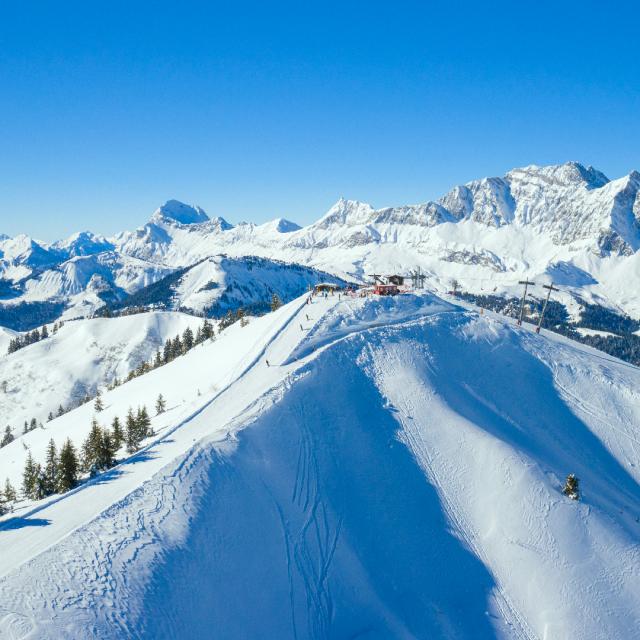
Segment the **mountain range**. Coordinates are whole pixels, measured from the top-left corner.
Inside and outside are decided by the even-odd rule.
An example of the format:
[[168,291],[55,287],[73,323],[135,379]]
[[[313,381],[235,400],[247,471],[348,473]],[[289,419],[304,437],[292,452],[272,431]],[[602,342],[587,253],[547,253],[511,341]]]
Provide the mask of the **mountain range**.
[[[586,300],[640,317],[640,303],[636,294],[640,283],[640,173],[636,172],[611,181],[599,170],[572,161],[563,165],[526,167],[509,171],[504,177],[479,179],[454,188],[436,202],[376,209],[365,203],[341,198],[320,220],[303,228],[283,218],[259,225],[251,223],[231,224],[221,217],[210,217],[199,207],[171,200],[160,207],[143,227],[108,238],[85,231],[49,245],[25,236],[0,236],[0,325],[24,329],[15,318],[30,317],[33,325],[58,318],[90,316],[106,303],[123,303],[129,296],[174,273],[213,258],[215,265],[207,276],[193,277],[193,288],[182,282],[180,294],[173,290],[174,308],[225,310],[215,303],[237,276],[227,273],[225,260],[259,256],[265,260],[242,267],[256,280],[264,270],[300,270],[299,264],[321,272],[304,274],[300,287],[325,277],[327,273],[350,281],[365,282],[372,273],[402,273],[420,267],[434,290],[447,290],[455,278],[466,291],[513,295],[524,277],[543,283],[553,282],[562,289],[558,295],[569,309],[578,309],[577,300]],[[264,291],[279,291],[266,277]]]

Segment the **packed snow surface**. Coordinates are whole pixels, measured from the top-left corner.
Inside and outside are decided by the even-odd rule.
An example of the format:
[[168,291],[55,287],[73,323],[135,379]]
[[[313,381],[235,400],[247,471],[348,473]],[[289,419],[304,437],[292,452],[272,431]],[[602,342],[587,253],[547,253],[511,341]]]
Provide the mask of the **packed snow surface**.
[[[0,638],[521,638],[560,639],[633,638],[640,627],[640,369],[552,334],[538,335],[508,319],[455,306],[431,294],[386,298],[302,298],[245,326],[233,325],[217,338],[169,364],[106,394],[102,423],[164,393],[170,410],[152,420],[158,437],[126,462],[67,495],[24,506],[0,524]],[[49,437],[83,439],[93,413],[85,405],[23,438],[39,458]],[[0,449],[0,469],[17,483],[26,452],[20,442]],[[583,498],[574,502],[560,492],[567,473],[580,477]]]

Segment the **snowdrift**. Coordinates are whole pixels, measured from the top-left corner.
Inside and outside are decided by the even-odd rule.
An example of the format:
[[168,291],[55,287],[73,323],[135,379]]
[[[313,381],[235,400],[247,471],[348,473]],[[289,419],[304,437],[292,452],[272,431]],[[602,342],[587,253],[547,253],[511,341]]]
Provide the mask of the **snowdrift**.
[[[48,506],[31,508],[0,524],[0,637],[113,638],[241,638],[616,638],[634,638],[640,625],[640,439],[640,370],[554,335],[538,336],[490,314],[482,316],[427,295],[384,300],[320,299],[308,306],[303,299],[228,335],[225,361],[234,372],[220,386],[190,400],[192,413],[170,425],[144,452],[116,468],[115,472]],[[178,365],[202,368],[205,356],[224,344],[222,339],[150,374],[146,384],[160,389]],[[560,493],[569,472],[579,475],[583,496],[578,503]],[[39,552],[20,556],[21,544]]]

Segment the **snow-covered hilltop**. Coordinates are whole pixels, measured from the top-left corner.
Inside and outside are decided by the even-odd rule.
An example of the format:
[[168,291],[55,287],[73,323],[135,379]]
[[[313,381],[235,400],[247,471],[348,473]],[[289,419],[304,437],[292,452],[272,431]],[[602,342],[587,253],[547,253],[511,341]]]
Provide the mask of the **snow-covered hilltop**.
[[[0,634],[9,638],[208,638],[358,638],[566,639],[634,638],[640,625],[640,467],[638,444],[640,370],[546,331],[538,335],[506,318],[463,308],[427,293],[386,298],[301,298],[244,326],[239,322],[171,362],[103,394],[99,423],[107,425],[141,403],[151,408],[159,392],[167,399],[166,411],[152,417],[153,436],[130,458],[122,448],[119,465],[67,493],[17,505],[17,510],[0,521]],[[18,486],[29,449],[42,461],[49,441],[70,438],[78,448],[89,432],[94,407],[87,403],[0,449],[0,470]],[[570,472],[579,478],[580,500],[572,500],[561,491]]]
[[447,289],[452,278],[456,278],[467,291],[511,293],[523,276],[559,283],[568,297],[575,294],[585,299],[618,308],[640,318],[640,302],[636,293],[640,286],[640,174],[636,172],[612,181],[594,168],[572,163],[545,167],[531,166],[508,172],[504,177],[479,180],[456,187],[436,202],[378,209],[361,202],[340,199],[320,220],[304,228],[282,219],[259,225],[244,223],[233,226],[221,217],[210,219],[202,209],[171,200],[158,209],[144,227],[106,239],[86,232],[50,246],[23,236],[0,241],[0,324],[10,325],[12,306],[31,302],[31,310],[50,320],[66,310],[67,317],[89,314],[106,301],[119,300],[177,270],[219,254],[235,257],[258,256],[311,266],[348,279],[364,280],[369,273],[406,271],[419,266],[439,289]]

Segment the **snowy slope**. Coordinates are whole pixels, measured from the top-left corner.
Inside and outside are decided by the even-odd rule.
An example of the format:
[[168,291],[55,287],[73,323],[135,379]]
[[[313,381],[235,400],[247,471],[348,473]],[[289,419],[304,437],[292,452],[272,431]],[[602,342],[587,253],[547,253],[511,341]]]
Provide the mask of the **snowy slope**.
[[[23,236],[0,241],[0,307],[26,302],[62,301],[69,307],[65,317],[89,315],[101,304],[100,297],[118,299],[166,276],[172,270],[188,267],[222,253],[232,258],[255,256],[286,261],[320,269],[347,279],[366,280],[371,273],[401,272],[420,267],[441,292],[450,289],[454,277],[466,290],[478,293],[516,294],[519,280],[525,277],[542,282],[553,281],[562,287],[561,300],[569,306],[575,296],[640,317],[640,301],[636,293],[640,285],[640,173],[636,172],[612,181],[594,168],[571,162],[561,165],[542,167],[533,165],[508,172],[505,176],[481,179],[455,187],[437,201],[376,209],[363,202],[341,199],[318,221],[303,228],[281,218],[262,225],[243,223],[233,226],[221,217],[209,218],[201,208],[171,200],[157,210],[143,227],[107,239],[84,232],[50,246]],[[182,292],[199,304],[198,289]]]
[[[243,327],[235,324],[214,341],[105,395],[105,421],[164,392],[172,409],[153,420],[160,437],[145,450],[103,477],[48,504],[23,507],[0,527],[0,629],[6,637],[102,638],[107,637],[178,638],[221,637],[326,638],[330,637],[565,638],[633,638],[640,623],[640,470],[640,370],[554,335],[537,336],[501,317],[477,314],[428,295],[385,299],[300,299]],[[51,435],[82,439],[92,413],[84,406],[50,424],[48,432],[26,435],[37,458]],[[0,450],[0,467],[16,480],[25,450],[15,443]],[[584,499],[576,503],[561,495],[561,483],[569,471],[580,476]]]
[[151,360],[157,348],[162,346],[167,338],[172,338],[190,325],[194,331],[201,320],[182,313],[155,312],[118,318],[68,321],[57,333],[42,341],[23,348],[12,354],[0,356],[0,380],[8,381],[6,394],[0,389],[0,413],[3,429],[8,423],[14,430],[14,436],[20,436],[24,421],[34,418],[45,423],[49,412],[56,414],[59,405],[68,408],[90,395],[112,383],[115,378],[123,379],[142,362]]

